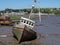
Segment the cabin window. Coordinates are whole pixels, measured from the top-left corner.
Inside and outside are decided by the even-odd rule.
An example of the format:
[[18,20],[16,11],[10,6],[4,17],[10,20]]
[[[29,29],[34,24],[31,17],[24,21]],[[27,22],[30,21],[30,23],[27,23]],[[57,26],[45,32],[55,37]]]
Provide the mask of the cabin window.
[[24,24],[26,22],[24,19]]
[[27,23],[28,25],[28,20]]
[[31,25],[31,22],[28,24]]
[[33,22],[31,25],[33,26]]
[[23,20],[20,21],[23,22]]

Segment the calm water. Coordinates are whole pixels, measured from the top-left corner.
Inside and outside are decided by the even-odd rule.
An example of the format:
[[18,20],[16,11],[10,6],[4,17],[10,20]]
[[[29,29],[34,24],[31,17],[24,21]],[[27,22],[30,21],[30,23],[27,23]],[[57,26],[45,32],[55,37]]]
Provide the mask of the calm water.
[[[35,25],[34,30],[39,34],[41,34],[45,37],[40,39],[38,40],[34,42],[38,44],[33,44],[35,45],[39,44],[40,45],[60,45],[60,16],[42,16],[42,19],[40,23],[39,20],[35,20],[36,22],[36,27]],[[0,26],[0,34],[9,34],[13,35],[12,32],[12,27],[6,26]],[[0,41],[7,42],[12,41],[13,37],[12,36],[10,37],[4,38],[0,38]]]

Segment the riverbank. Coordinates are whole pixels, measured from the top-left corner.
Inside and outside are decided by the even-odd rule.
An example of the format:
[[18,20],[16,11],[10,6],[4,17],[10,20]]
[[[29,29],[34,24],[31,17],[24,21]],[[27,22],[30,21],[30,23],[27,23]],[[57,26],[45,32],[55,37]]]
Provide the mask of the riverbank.
[[[28,43],[15,44],[11,44],[13,43],[11,41],[15,38],[11,37],[13,36],[12,31],[13,26],[0,26],[0,35],[5,34],[10,34],[11,36],[10,37],[2,38],[0,36],[0,44],[4,45],[60,45],[60,16],[53,16],[49,15],[51,16],[42,16],[41,18],[41,22],[38,21],[40,20],[35,20],[36,24],[34,28],[34,32],[35,30],[38,34],[42,34],[44,37],[35,41],[34,41],[31,43],[26,42]],[[41,24],[43,25],[38,25]],[[2,44],[2,43],[3,43],[4,44]]]

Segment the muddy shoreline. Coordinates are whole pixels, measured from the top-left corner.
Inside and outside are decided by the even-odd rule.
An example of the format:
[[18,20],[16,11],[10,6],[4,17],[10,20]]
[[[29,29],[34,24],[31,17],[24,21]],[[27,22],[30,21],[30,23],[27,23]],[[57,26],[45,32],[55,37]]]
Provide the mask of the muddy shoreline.
[[[11,42],[14,38],[12,36],[5,38],[0,38],[0,45],[60,45],[60,16],[44,16],[46,17],[42,17],[42,19],[41,23],[38,21],[40,20],[35,20],[36,22],[36,24],[41,24],[43,25],[35,25],[34,30],[35,31],[39,34],[45,35],[44,36],[44,37],[35,41],[31,42],[33,43],[28,43],[24,42],[26,43],[16,44],[12,44],[12,42]],[[12,30],[13,26],[0,26],[0,34],[8,34],[13,35],[12,32]],[[48,33],[49,35],[47,35]],[[50,34],[51,34],[52,35],[50,35]]]

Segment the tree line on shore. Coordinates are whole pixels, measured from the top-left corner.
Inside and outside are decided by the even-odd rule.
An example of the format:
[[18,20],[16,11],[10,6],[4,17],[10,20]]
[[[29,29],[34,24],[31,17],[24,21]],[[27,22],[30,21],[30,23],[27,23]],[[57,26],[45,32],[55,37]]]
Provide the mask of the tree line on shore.
[[[40,8],[40,11],[41,13],[45,13],[50,14],[60,15],[60,8]],[[31,12],[31,8],[25,9],[11,9],[7,8],[4,10],[0,11],[0,13],[4,13],[9,12],[7,13],[14,12],[25,12],[30,13]],[[38,13],[39,11],[38,10],[39,8],[34,8],[33,11],[33,13]]]

